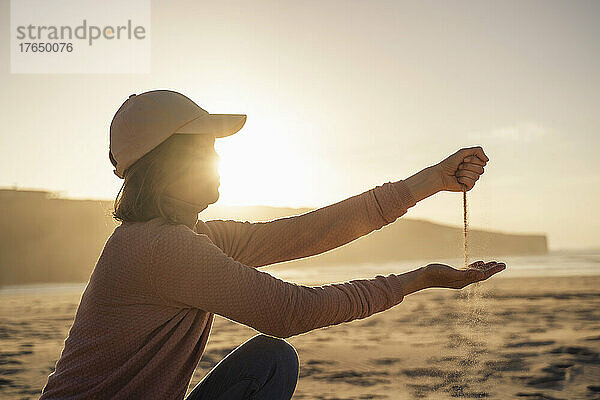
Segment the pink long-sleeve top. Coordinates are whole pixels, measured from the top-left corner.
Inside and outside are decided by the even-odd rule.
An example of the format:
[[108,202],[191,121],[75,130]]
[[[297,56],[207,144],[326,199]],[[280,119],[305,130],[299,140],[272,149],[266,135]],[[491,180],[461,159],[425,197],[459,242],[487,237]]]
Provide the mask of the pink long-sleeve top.
[[145,222],[125,222],[117,227],[107,241],[84,291],[73,323],[54,371],[48,378],[40,399],[183,399],[194,371],[204,351],[215,313],[248,326],[262,333],[284,338],[324,327],[367,317],[400,303],[404,297],[401,278],[395,274],[318,286],[304,286],[282,280],[256,268],[271,264],[318,254],[338,247],[391,223],[416,204],[404,181],[386,183],[336,203],[299,215],[262,222],[223,220],[197,221],[194,231],[184,224],[174,225],[159,217]]

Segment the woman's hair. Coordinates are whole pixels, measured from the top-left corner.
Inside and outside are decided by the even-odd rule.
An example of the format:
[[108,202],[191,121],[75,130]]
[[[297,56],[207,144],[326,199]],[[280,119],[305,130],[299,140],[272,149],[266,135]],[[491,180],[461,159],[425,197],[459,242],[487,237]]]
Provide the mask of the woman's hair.
[[[142,157],[124,171],[124,182],[115,200],[112,215],[116,220],[123,222],[143,222],[160,216],[173,223],[176,222],[174,216],[170,214],[163,205],[162,197],[168,185],[172,183],[188,168],[190,161],[188,150],[193,148],[194,135],[174,134]],[[111,154],[109,154],[111,161],[116,164]]]

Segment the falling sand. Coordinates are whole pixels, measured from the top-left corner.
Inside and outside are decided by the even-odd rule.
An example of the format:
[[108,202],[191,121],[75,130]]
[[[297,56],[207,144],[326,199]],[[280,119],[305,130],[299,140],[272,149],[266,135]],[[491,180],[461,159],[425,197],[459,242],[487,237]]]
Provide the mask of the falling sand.
[[[464,375],[455,382],[459,391],[465,393],[483,393],[489,390],[489,383],[484,379],[479,379],[485,374],[484,369],[485,354],[488,347],[487,338],[489,334],[489,294],[480,281],[461,289],[457,294],[457,301],[455,305],[455,329],[449,341],[458,349],[461,355],[459,369]],[[467,199],[467,189],[463,184],[463,245],[464,267],[469,268],[469,221]]]
[[463,224],[464,228],[463,231],[464,265],[466,269],[468,266],[468,217],[467,202],[466,185],[463,185]]

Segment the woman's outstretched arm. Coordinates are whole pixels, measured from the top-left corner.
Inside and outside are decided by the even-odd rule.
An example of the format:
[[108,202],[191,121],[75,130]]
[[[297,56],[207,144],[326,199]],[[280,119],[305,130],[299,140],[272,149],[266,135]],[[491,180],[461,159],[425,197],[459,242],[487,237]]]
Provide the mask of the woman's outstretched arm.
[[197,308],[220,315],[253,328],[262,333],[280,337],[288,337],[323,327],[364,318],[392,307],[401,302],[405,296],[427,287],[449,285],[456,286],[471,281],[484,279],[486,275],[459,271],[451,268],[441,269],[427,266],[402,274],[378,275],[371,279],[360,279],[318,286],[306,286],[284,281],[262,271],[247,266],[228,256],[205,235],[196,233],[181,225],[164,225],[155,236],[151,252],[151,259],[146,276],[150,288],[159,302],[168,306],[184,308]]
[[197,227],[197,233],[204,233],[229,256],[251,267],[257,267],[300,258],[316,255],[341,246],[395,221],[419,201],[439,191],[432,169],[427,168],[404,180],[389,182],[330,205],[299,215],[277,219],[266,222],[254,222],[227,220],[210,220],[205,222],[199,221]]
[[251,267],[257,267],[300,258],[316,255],[341,246],[395,221],[419,201],[443,190],[454,192],[471,189],[484,171],[484,167],[489,159],[480,146],[462,148],[438,163],[422,170],[404,180],[389,182],[338,202],[307,213],[266,222],[256,222],[225,220],[197,221],[196,232],[205,234],[229,256]]

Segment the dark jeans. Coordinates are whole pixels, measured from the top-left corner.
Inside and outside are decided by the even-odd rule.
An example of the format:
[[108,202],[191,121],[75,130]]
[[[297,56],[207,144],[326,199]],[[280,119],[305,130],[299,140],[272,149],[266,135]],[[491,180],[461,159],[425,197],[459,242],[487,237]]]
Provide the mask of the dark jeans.
[[195,387],[184,400],[244,400],[248,399],[281,400],[290,400],[297,384],[299,369],[299,362],[298,355],[294,347],[283,339],[260,334],[251,338],[236,348],[217,364]]

